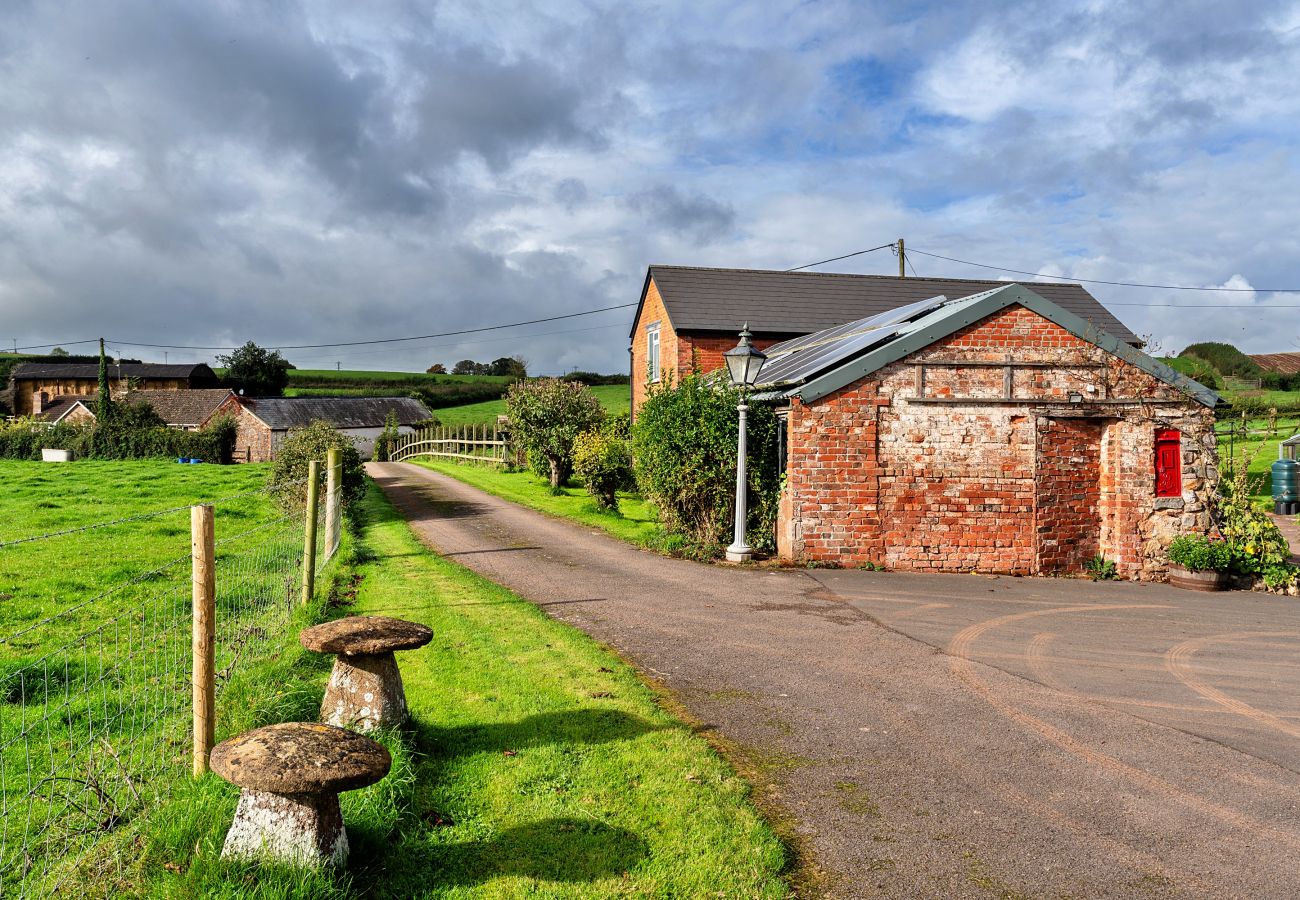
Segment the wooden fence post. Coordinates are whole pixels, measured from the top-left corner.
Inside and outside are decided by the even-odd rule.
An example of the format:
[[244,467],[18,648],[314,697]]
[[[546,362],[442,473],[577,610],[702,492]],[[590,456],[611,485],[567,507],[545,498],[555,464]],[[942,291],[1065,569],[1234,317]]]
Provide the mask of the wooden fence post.
[[327,451],[327,474],[326,479],[327,485],[325,527],[325,546],[327,554],[331,553],[337,541],[339,522],[340,499],[339,495],[341,476],[341,451],[337,448],[332,448]]
[[214,520],[212,505],[200,505],[191,507],[192,555],[192,605],[193,773],[196,778],[209,771],[209,756],[214,743],[215,615]]
[[306,606],[314,597],[315,565],[317,538],[317,518],[319,503],[319,463],[313,459],[309,464],[305,517],[305,534],[301,597],[301,604]]

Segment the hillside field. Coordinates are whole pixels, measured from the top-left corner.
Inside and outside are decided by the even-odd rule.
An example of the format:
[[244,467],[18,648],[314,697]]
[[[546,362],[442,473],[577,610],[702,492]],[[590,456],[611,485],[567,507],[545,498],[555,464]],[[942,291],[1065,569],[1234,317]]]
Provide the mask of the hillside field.
[[[441,424],[454,426],[480,424],[495,424],[498,415],[504,415],[506,411],[504,399],[495,400],[437,409],[433,411]],[[598,398],[608,414],[627,413],[630,408],[630,401],[628,384],[594,386],[589,388]]]

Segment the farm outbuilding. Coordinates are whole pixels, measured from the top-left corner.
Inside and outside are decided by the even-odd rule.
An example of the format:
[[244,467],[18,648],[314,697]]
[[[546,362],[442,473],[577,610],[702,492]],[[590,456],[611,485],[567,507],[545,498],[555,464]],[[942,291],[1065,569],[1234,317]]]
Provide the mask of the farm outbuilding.
[[[12,411],[15,416],[28,416],[40,413],[38,408],[66,396],[81,398],[94,396],[98,389],[98,365],[86,363],[22,363],[14,368],[10,376],[10,389]],[[136,389],[156,391],[184,391],[198,389],[215,389],[221,387],[221,380],[207,364],[111,363],[108,368],[111,395],[116,401]]]
[[771,346],[756,399],[776,403],[785,424],[782,454],[786,478],[778,524],[779,554],[798,563],[883,564],[892,569],[1028,574],[1075,574],[1097,555],[1114,562],[1123,578],[1154,579],[1164,574],[1164,549],[1176,535],[1210,530],[1209,496],[1219,476],[1213,429],[1217,394],[1139,351],[1125,334],[1116,335],[1022,285],[1006,284],[962,299],[936,297]]
[[415,426],[431,419],[431,413],[419,400],[408,398],[324,398],[305,397],[248,398],[240,397],[236,414],[238,433],[234,454],[236,461],[263,462],[273,460],[280,445],[291,430],[306,427],[317,421],[325,422],[351,438],[364,458],[369,457],[390,413],[397,418],[400,433],[411,433]]

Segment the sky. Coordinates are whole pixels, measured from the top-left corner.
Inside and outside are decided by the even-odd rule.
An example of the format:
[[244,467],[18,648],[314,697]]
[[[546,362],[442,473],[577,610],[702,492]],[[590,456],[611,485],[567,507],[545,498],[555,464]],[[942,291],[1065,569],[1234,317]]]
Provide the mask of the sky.
[[[88,349],[102,335],[119,356],[199,362],[248,339],[278,349],[298,367],[422,370],[433,363],[523,355],[531,372],[626,371],[631,308],[476,334],[356,347],[288,349],[300,345],[440,334],[636,303],[650,263],[783,269],[905,238],[911,275],[1033,279],[922,255],[927,253],[1054,276],[1216,289],[1195,291],[1091,285],[1092,293],[1163,353],[1200,340],[1226,340],[1254,353],[1300,351],[1300,3],[1146,2],[535,2],[115,0],[93,3],[7,0],[0,9],[0,347]],[[896,274],[897,259],[886,249],[821,267],[825,271]]]

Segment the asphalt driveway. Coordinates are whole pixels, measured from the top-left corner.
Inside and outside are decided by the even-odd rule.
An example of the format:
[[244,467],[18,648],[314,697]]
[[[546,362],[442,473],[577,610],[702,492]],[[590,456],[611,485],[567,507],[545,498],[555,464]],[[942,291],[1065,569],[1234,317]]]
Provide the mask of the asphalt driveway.
[[613,647],[669,689],[760,785],[760,798],[793,829],[810,867],[825,874],[817,889],[836,897],[1300,896],[1300,602],[1259,595],[1202,596],[1163,587],[1056,580],[723,568],[663,559],[577,525],[542,516],[417,466],[379,463],[369,469],[428,546],[510,588]]

